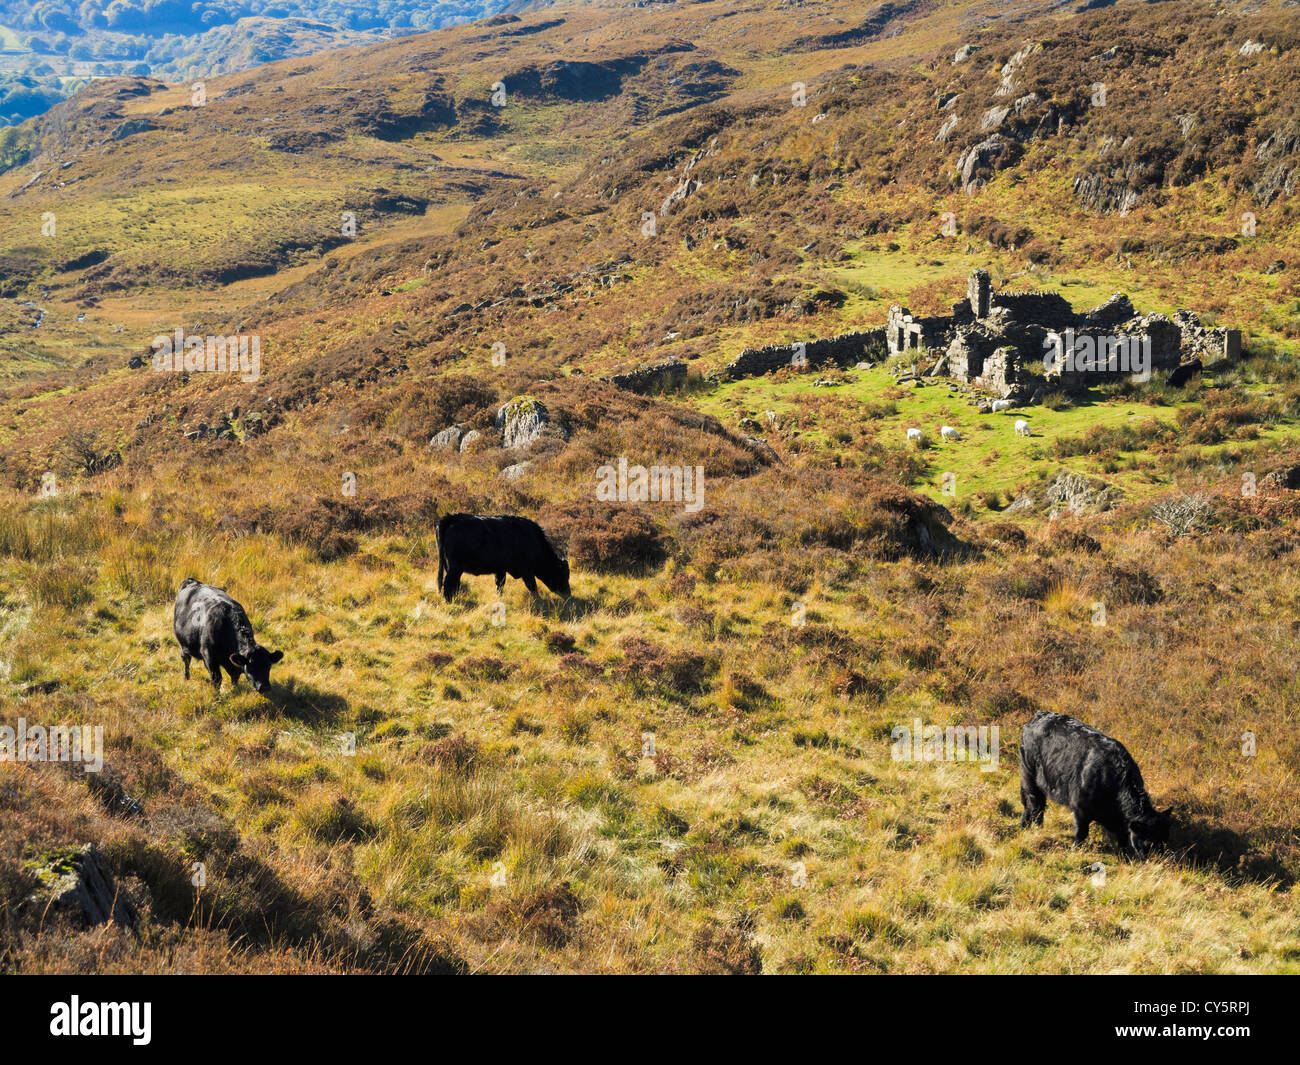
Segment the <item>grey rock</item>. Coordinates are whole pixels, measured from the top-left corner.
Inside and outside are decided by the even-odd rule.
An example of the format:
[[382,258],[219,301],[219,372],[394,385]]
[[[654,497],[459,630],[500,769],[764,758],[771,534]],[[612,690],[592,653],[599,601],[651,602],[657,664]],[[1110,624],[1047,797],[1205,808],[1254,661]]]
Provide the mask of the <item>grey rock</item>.
[[982,187],[999,163],[1009,157],[1011,143],[995,132],[990,137],[967,149],[959,159],[957,167],[964,193],[969,194]]
[[984,131],[992,129],[997,129],[1007,117],[1010,112],[1010,107],[993,107],[984,112],[981,120],[979,130]]
[[460,426],[453,425],[438,432],[430,439],[429,446],[432,450],[448,451],[457,450],[461,443],[463,432]]
[[132,118],[121,122],[114,130],[110,137],[111,140],[121,140],[133,135],[143,132],[151,131],[157,128],[148,118]]
[[[551,426],[550,414],[544,404],[530,396],[520,396],[504,404],[498,409],[495,420],[496,428],[502,433],[503,447],[509,450],[518,450],[529,447]],[[555,431],[563,437],[563,433],[555,426]]]
[[118,890],[111,872],[94,844],[90,843],[78,849],[48,861],[33,870],[41,886],[26,902],[38,908],[42,914],[65,913],[84,926],[91,927],[111,920],[127,928],[134,928],[138,917],[132,901]]
[[1089,512],[1102,512],[1112,510],[1121,491],[1101,482],[1095,482],[1074,471],[1061,470],[1048,485],[1044,494],[1046,506],[1064,508],[1074,515]]
[[1101,304],[1084,313],[1083,317],[1088,327],[1114,327],[1135,317],[1135,310],[1127,295],[1117,291]]

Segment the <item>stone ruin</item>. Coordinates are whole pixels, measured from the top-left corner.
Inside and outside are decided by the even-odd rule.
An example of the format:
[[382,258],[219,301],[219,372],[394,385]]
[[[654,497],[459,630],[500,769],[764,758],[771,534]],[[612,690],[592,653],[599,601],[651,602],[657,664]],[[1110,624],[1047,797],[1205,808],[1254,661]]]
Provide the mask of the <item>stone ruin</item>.
[[[915,316],[897,303],[890,308],[884,332],[888,354],[921,356],[940,348],[943,352],[927,372],[930,377],[947,376],[1000,398],[1033,403],[1050,391],[1074,392],[1127,375],[1128,352],[1140,350],[1149,360],[1150,375],[1179,385],[1201,369],[1202,361],[1235,360],[1241,353],[1240,330],[1203,327],[1193,312],[1180,309],[1172,319],[1162,314],[1137,315],[1127,296],[1119,292],[1088,312],[1076,313],[1066,299],[1055,292],[994,293],[988,272],[979,268],[969,276],[966,299],[953,306],[951,315]],[[1046,356],[1069,348],[1068,342],[1095,345],[1095,355],[1078,367]]]
[[610,376],[602,379],[621,389],[641,394],[648,394],[665,391],[678,387],[686,381],[688,374],[687,364],[681,360],[672,359]]

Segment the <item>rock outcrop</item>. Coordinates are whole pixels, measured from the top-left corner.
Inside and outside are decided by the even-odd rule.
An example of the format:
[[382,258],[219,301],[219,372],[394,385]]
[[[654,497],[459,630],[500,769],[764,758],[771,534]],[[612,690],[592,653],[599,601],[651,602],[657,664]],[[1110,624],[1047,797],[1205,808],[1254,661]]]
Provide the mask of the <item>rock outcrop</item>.
[[435,434],[429,442],[429,447],[434,450],[443,451],[455,451],[459,449],[463,433],[460,426],[451,426]]
[[542,402],[530,396],[521,396],[501,405],[496,414],[495,425],[502,435],[502,446],[508,450],[521,450],[529,447],[545,434],[567,439],[567,434],[562,427],[552,422],[549,412]]
[[131,900],[119,891],[112,874],[95,845],[91,843],[59,856],[47,858],[33,869],[40,886],[27,900],[27,905],[36,908],[44,916],[64,915],[83,927],[90,927],[110,921],[134,929],[138,916]]

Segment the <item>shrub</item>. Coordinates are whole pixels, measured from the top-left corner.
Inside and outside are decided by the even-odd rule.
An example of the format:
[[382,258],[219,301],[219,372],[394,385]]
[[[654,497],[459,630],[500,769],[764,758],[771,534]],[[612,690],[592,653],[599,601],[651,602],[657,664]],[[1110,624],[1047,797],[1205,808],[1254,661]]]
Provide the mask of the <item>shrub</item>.
[[464,777],[473,773],[482,762],[482,750],[478,742],[462,733],[457,733],[427,745],[421,751],[421,757],[445,772]]
[[581,566],[598,572],[639,574],[662,563],[668,556],[668,538],[649,513],[640,508],[599,503],[589,499],[551,508],[543,514],[542,524],[557,540],[565,545],[569,559]]
[[657,690],[666,690],[680,694],[696,694],[706,689],[709,676],[717,670],[717,662],[696,652],[663,647],[638,636],[632,635],[623,638],[620,644],[624,657],[615,672],[638,685]]
[[695,967],[698,972],[706,974],[757,975],[762,973],[762,955],[749,937],[754,924],[751,917],[743,916],[726,923],[710,917],[694,935],[692,941],[695,954]]
[[1175,537],[1183,537],[1204,528],[1213,516],[1213,507],[1211,501],[1205,496],[1198,494],[1181,494],[1153,503],[1150,509],[1151,517]]
[[1084,584],[1088,591],[1104,602],[1112,604],[1136,604],[1149,605],[1160,601],[1163,597],[1163,592],[1158,581],[1150,572],[1136,565],[1113,564],[1091,573]]
[[310,834],[322,843],[331,844],[348,841],[361,841],[372,837],[377,829],[374,824],[350,799],[340,798],[332,802],[318,802],[306,807],[300,814],[301,824]]

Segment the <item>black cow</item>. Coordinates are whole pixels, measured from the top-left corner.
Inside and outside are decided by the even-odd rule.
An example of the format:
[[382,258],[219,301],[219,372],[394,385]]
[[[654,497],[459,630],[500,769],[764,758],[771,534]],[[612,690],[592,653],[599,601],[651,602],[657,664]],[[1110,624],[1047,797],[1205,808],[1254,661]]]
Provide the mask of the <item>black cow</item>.
[[554,593],[566,596],[570,594],[568,562],[557,554],[541,527],[531,520],[514,516],[483,516],[458,513],[441,517],[437,527],[439,560],[438,585],[445,599],[450,601],[457,592],[462,574],[481,575],[494,573],[498,595],[502,592],[507,575],[521,579],[533,595],[539,594],[536,582],[539,578]]
[[1201,359],[1194,359],[1188,362],[1180,364],[1168,377],[1167,384],[1171,387],[1182,387],[1195,377],[1202,375],[1203,365]]
[[1122,743],[1071,717],[1051,712],[1039,712],[1023,727],[1020,743],[1021,796],[1024,807],[1021,825],[1042,825],[1046,797],[1069,807],[1074,815],[1076,845],[1085,843],[1091,823],[1096,821],[1119,842],[1121,849],[1145,858],[1153,845],[1168,842],[1172,811],[1157,811],[1147,793],[1139,767]]
[[191,657],[200,657],[210,673],[214,688],[220,690],[222,668],[226,670],[236,686],[241,674],[246,674],[257,693],[266,694],[270,691],[269,674],[271,666],[282,659],[283,651],[271,652],[257,643],[244,608],[222,589],[202,583],[188,576],[180,586],[174,606],[174,632],[180,646],[186,680],[190,675]]

